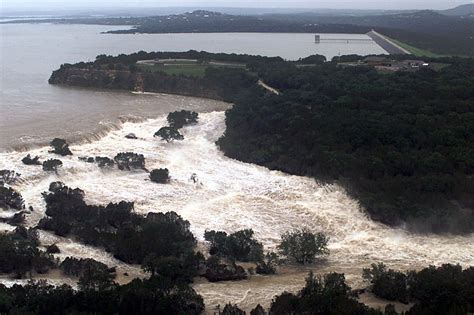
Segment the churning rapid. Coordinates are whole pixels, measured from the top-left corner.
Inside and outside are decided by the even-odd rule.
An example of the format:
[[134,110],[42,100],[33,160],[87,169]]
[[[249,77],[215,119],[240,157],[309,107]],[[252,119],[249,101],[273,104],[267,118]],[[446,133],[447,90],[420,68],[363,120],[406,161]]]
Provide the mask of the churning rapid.
[[[274,249],[282,233],[289,230],[307,227],[314,231],[323,231],[330,236],[330,257],[315,268],[316,272],[336,271],[345,273],[349,283],[356,288],[361,284],[361,269],[374,262],[382,261],[391,267],[404,270],[444,263],[459,263],[463,265],[474,265],[474,236],[413,235],[401,229],[394,229],[369,220],[360,210],[357,201],[350,198],[339,185],[321,185],[309,178],[289,175],[224,157],[214,143],[225,131],[225,112],[200,113],[198,124],[182,128],[184,141],[168,143],[153,137],[154,132],[166,124],[166,116],[138,123],[126,122],[121,129],[112,131],[102,138],[91,143],[70,146],[75,156],[61,158],[64,164],[58,175],[44,172],[40,167],[22,165],[21,159],[28,153],[40,156],[41,160],[53,157],[46,147],[23,152],[0,153],[0,169],[12,169],[20,173],[22,180],[13,186],[25,197],[26,207],[31,206],[35,209],[27,218],[27,226],[35,226],[44,214],[45,208],[41,193],[47,190],[50,182],[58,180],[73,188],[78,187],[84,190],[86,202],[93,204],[103,204],[125,200],[135,202],[135,210],[140,213],[174,211],[190,222],[193,233],[202,240],[205,229],[215,229],[230,232],[250,227],[267,249]],[[208,309],[230,301],[248,309],[259,303],[267,307],[273,296],[285,290],[293,291],[301,287],[307,270],[300,267],[285,267],[275,276],[251,276],[249,280],[233,282],[209,283],[200,279],[194,286],[204,298]],[[125,150],[144,154],[147,169],[168,167],[172,179],[170,185],[159,185],[148,180],[148,173],[140,171],[105,170],[78,160],[79,156],[113,156]],[[45,244],[57,243],[61,250],[61,257],[70,255],[95,258],[133,276],[142,274],[137,266],[128,266],[99,249],[87,246],[42,231],[40,240]],[[130,133],[135,133],[139,139],[133,141],[124,137]],[[189,180],[192,173],[197,173],[199,184]],[[4,224],[0,229],[8,229]]]

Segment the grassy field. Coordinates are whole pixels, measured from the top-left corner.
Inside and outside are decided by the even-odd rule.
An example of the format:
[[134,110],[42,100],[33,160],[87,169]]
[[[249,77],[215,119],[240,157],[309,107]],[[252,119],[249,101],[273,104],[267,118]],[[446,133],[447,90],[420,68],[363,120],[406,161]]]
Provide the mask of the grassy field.
[[245,68],[245,64],[233,64],[231,63],[227,64],[221,63],[217,64],[207,63],[203,64],[197,63],[167,63],[165,64],[157,64],[151,65],[143,64],[137,65],[141,68],[152,72],[156,72],[160,71],[170,75],[179,75],[199,77],[204,77],[206,69],[209,67],[214,67],[237,68]]
[[403,48],[407,50],[412,54],[419,57],[424,57],[422,56],[431,57],[442,57],[443,55],[438,54],[412,46],[403,42],[401,42],[392,38],[388,38]]

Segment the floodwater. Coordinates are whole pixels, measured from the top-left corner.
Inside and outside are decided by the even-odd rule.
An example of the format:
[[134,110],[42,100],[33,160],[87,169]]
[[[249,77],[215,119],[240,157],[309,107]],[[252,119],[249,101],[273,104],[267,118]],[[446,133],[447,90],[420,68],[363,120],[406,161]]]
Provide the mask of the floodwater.
[[[466,266],[474,264],[474,236],[424,235],[411,234],[402,229],[394,229],[372,221],[365,216],[357,203],[339,185],[321,185],[309,178],[289,175],[225,157],[214,143],[225,131],[225,116],[223,111],[200,113],[199,124],[183,128],[184,141],[168,143],[153,137],[154,132],[166,123],[166,115],[140,122],[124,122],[120,128],[93,142],[70,146],[74,156],[60,157],[65,166],[56,174],[43,172],[40,166],[24,166],[20,160],[27,152],[18,152],[0,153],[0,169],[9,168],[21,173],[23,179],[14,186],[24,197],[27,205],[36,209],[27,218],[27,225],[34,227],[44,214],[45,206],[40,193],[46,191],[50,182],[60,180],[69,186],[84,189],[87,203],[101,204],[123,200],[134,201],[137,213],[174,211],[190,222],[192,231],[201,242],[205,229],[215,229],[230,232],[245,228],[253,228],[257,239],[263,242],[266,250],[274,250],[281,235],[285,231],[306,227],[315,232],[324,231],[330,238],[329,246],[331,253],[327,260],[311,267],[284,266],[276,276],[251,276],[250,280],[231,282],[213,283],[201,279],[193,286],[204,298],[209,311],[228,302],[236,303],[248,310],[259,303],[267,307],[274,296],[284,291],[295,291],[302,287],[309,267],[320,273],[333,271],[344,272],[350,285],[357,287],[362,286],[361,269],[375,262],[384,262],[390,267],[402,270],[425,267],[430,264],[457,263]],[[113,156],[120,151],[131,151],[144,154],[147,169],[168,168],[172,179],[169,185],[160,185],[147,180],[148,174],[143,171],[126,172],[117,170],[101,170],[95,165],[79,161],[78,156]],[[121,263],[99,249],[79,244],[66,239],[58,239],[47,233],[42,233],[41,241],[46,245],[56,242],[64,254],[94,258],[133,275],[140,275],[139,268]],[[27,153],[40,156],[42,160],[54,157],[45,147],[33,149]],[[195,172],[202,184],[193,184],[189,177]],[[137,141],[126,139],[125,135],[134,132],[138,137]]]
[[[334,41],[314,44],[314,34],[261,34],[257,33],[179,34],[153,34],[127,35],[100,34],[105,31],[125,28],[120,26],[33,24],[0,24],[0,64],[1,68],[0,89],[0,151],[26,148],[47,143],[50,139],[59,136],[71,142],[94,139],[125,119],[153,118],[178,108],[197,110],[202,112],[223,109],[223,104],[209,101],[164,95],[154,96],[135,95],[127,92],[90,90],[49,85],[47,81],[53,71],[63,63],[71,63],[94,60],[97,55],[105,53],[114,55],[141,51],[186,51],[191,49],[215,52],[242,53],[272,56],[278,55],[288,59],[295,59],[318,53],[330,58],[335,55],[354,53],[363,54],[384,53],[383,49],[371,41],[350,42]],[[323,34],[321,38],[369,38],[365,35]]]

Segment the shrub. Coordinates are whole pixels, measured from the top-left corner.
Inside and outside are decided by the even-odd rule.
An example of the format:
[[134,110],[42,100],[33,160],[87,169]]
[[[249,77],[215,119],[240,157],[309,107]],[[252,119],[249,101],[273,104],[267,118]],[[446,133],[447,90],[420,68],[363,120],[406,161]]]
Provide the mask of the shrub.
[[345,282],[345,278],[343,274],[333,273],[327,274],[323,277],[319,276],[314,276],[311,271],[306,279],[306,285],[296,294],[285,292],[275,298],[272,302],[270,310],[270,314],[280,315],[287,314],[336,314],[347,315],[354,314],[367,315],[369,314],[378,315],[382,314],[353,299],[350,295],[350,288]]
[[97,156],[95,158],[95,162],[97,163],[100,168],[108,168],[113,167],[115,163],[114,160],[111,159],[107,157],[103,157]]
[[118,153],[114,158],[114,160],[120,170],[142,169],[145,169],[145,160],[144,155],[131,152],[128,152],[124,153]]
[[149,177],[151,181],[158,183],[164,184],[169,183],[170,179],[169,174],[169,172],[167,168],[163,168],[165,169],[155,169],[151,171]]
[[72,153],[69,148],[69,146],[64,139],[56,138],[50,142],[50,146],[54,149],[50,151],[50,152],[61,155],[62,156],[72,155]]
[[113,283],[115,276],[113,269],[108,268],[108,266],[91,258],[83,259],[68,257],[59,265],[64,274],[72,276],[79,277],[79,281],[78,284],[81,289],[85,291],[90,290],[103,290],[109,288]]
[[169,143],[175,140],[179,141],[184,139],[184,137],[179,133],[178,129],[177,129],[173,127],[161,127],[154,135],[154,137],[160,136],[162,140],[164,140]]
[[55,254],[60,253],[60,249],[59,248],[56,244],[51,244],[53,245],[48,246],[46,252],[49,254]]
[[363,269],[363,278],[371,283],[371,291],[377,296],[388,300],[395,301],[397,300],[404,303],[408,303],[407,278],[405,274],[388,268],[382,263],[372,264],[370,268]]
[[43,170],[46,171],[52,171],[57,172],[60,167],[62,167],[63,163],[59,160],[55,159],[49,159],[43,162]]
[[238,307],[238,306],[234,304],[229,303],[227,304],[226,304],[223,310],[220,314],[223,315],[245,315],[245,312]]
[[263,256],[263,245],[252,237],[254,233],[252,229],[244,229],[228,235],[224,232],[211,230],[212,231],[205,231],[204,237],[210,244],[210,251],[211,255],[216,255],[228,257],[245,262],[251,261],[258,262],[262,260]]
[[23,158],[22,161],[25,165],[39,165],[43,164],[39,161],[39,157],[37,156],[36,155],[33,159],[29,153],[28,155]]
[[21,174],[17,173],[16,172],[12,170],[8,170],[4,169],[5,170],[0,170],[0,182],[2,182],[8,184],[12,184],[18,180],[20,178]]
[[256,273],[259,274],[267,274],[267,275],[276,273],[276,267],[281,263],[277,254],[273,252],[269,252],[271,253],[266,253],[262,260],[258,262],[257,261]]
[[25,211],[21,211],[16,213],[11,217],[6,220],[6,224],[7,223],[14,226],[20,226],[24,223],[25,219]]
[[264,315],[266,314],[264,309],[259,303],[255,308],[251,310],[250,315]]
[[35,271],[40,273],[44,273],[51,268],[55,266],[55,261],[52,256],[38,249],[39,242],[37,232],[31,229],[29,230],[23,227],[19,227],[12,233],[4,234],[0,234],[0,273],[15,273],[16,277],[21,278],[28,273]]
[[24,209],[24,201],[20,193],[19,193],[12,188],[1,185],[0,188],[0,208],[3,208],[10,209],[10,208],[18,210]]
[[197,123],[198,119],[198,113],[192,111],[182,110],[181,111],[177,111],[169,113],[167,117],[168,122],[170,127],[174,128],[179,129],[186,125],[194,123]]

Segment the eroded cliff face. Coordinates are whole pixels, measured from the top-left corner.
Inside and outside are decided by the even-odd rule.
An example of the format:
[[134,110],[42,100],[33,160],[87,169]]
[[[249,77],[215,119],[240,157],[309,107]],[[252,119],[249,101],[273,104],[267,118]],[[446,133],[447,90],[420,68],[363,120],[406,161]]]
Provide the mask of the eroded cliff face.
[[211,99],[222,100],[216,88],[207,79],[190,77],[170,75],[158,72],[145,72],[125,70],[119,70],[97,69],[93,67],[82,68],[67,66],[62,66],[61,68],[53,72],[49,80],[49,84],[58,84],[72,86],[115,89],[144,92],[151,92],[173,94],[209,98]]
[[104,88],[123,89],[139,91],[143,91],[143,80],[142,73],[138,72],[133,73],[128,70],[110,70],[96,69],[91,67],[87,68],[66,67],[62,67],[58,70],[54,71],[49,80],[49,84],[61,84],[65,85],[87,87]]

